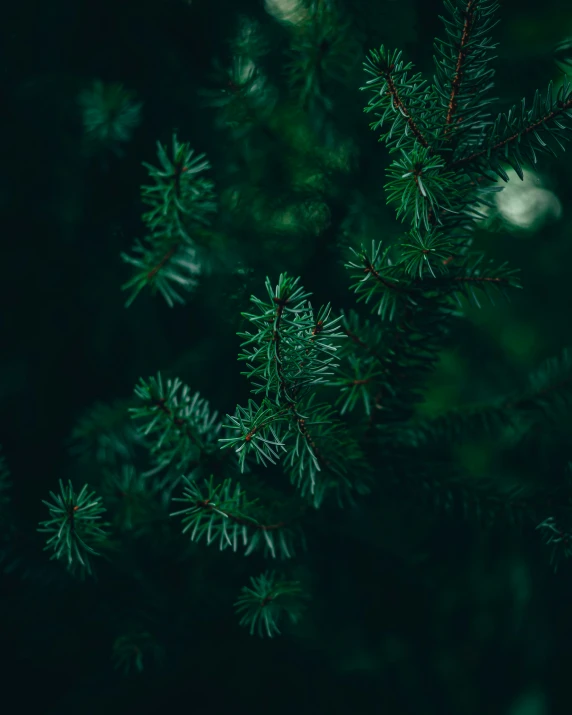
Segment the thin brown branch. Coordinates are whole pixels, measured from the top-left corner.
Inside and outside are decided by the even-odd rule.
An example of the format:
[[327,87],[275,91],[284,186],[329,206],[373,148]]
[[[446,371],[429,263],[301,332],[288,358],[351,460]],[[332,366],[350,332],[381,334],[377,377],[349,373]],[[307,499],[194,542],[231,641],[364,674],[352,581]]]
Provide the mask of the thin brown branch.
[[329,468],[333,466],[331,461],[321,453],[321,451],[316,444],[305,424],[305,419],[296,412],[297,421],[300,431],[312,450],[316,458],[324,467]]
[[[301,432],[307,442],[311,448],[317,460],[326,467],[332,467],[331,461],[322,455],[320,451],[305,425],[305,419],[298,413],[295,400],[288,396],[286,389],[286,380],[282,370],[282,359],[280,354],[281,340],[279,329],[285,307],[287,303],[287,299],[274,298],[274,302],[278,305],[277,310],[274,331],[274,340],[276,347],[276,352],[275,357],[277,364],[277,371],[279,376],[281,389],[295,418]],[[313,335],[321,331],[321,326],[319,331],[314,330]]]
[[397,292],[403,293],[407,293],[407,291],[399,286],[395,283],[384,278],[383,278],[370,262],[364,268],[364,273],[368,273],[372,275],[375,279],[386,287]]
[[[227,518],[236,523],[241,525],[248,526],[252,528],[264,531],[268,531],[280,529],[287,525],[288,522],[284,521],[272,524],[263,524],[259,523],[253,519],[252,520],[225,510],[222,510],[218,507],[216,507],[217,512],[221,512],[225,514]],[[203,508],[207,511],[213,511],[215,505],[210,504],[210,500],[200,500],[195,503],[197,507]]]
[[550,121],[566,111],[572,108],[572,97],[565,102],[556,109],[554,109],[529,126],[497,143],[491,148],[486,148],[455,161],[450,164],[450,168],[456,168],[471,162],[490,152],[494,152],[510,143],[519,139],[536,130],[544,124]]
[[404,116],[411,130],[423,147],[429,148],[429,144],[406,107],[402,99],[391,75],[392,66],[391,66],[385,76],[388,88],[387,94],[392,97],[393,104],[394,108]]
[[161,259],[147,274],[147,280],[151,281],[154,277],[161,269],[172,257],[175,253],[179,245],[173,245],[165,255]]
[[283,410],[273,415],[272,414],[272,418],[254,427],[244,436],[244,441],[250,442],[253,436],[262,429],[268,426],[274,422],[282,418],[286,414],[287,410]]
[[185,427],[184,432],[195,445],[202,451],[205,448],[201,441],[188,426],[183,419],[179,417],[175,417],[171,409],[166,404],[166,398],[161,398],[154,401],[154,404],[165,414],[172,418],[173,424],[178,427]]
[[446,124],[445,137],[449,136],[454,117],[458,106],[458,98],[463,78],[464,63],[467,55],[467,45],[475,19],[475,14],[474,10],[478,0],[469,0],[465,13],[465,20],[461,37],[455,70],[452,82],[445,123]]
[[357,335],[351,331],[345,328],[342,328],[345,334],[356,344],[362,347],[374,357],[381,363],[384,364],[384,360],[383,357]]

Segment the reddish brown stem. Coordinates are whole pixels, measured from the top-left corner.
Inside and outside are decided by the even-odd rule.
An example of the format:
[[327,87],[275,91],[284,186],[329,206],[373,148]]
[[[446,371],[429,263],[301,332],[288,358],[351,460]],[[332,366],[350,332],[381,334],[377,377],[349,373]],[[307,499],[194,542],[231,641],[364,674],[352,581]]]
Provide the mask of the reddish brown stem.
[[424,148],[428,148],[429,144],[406,107],[400,95],[391,75],[391,71],[393,68],[391,67],[385,76],[388,88],[387,94],[392,97],[393,105],[397,111],[401,113],[406,119],[407,123],[415,136]]
[[153,278],[161,269],[172,257],[175,253],[178,246],[172,246],[169,250],[161,259],[147,274],[147,280],[151,281]]
[[471,162],[480,157],[486,155],[489,151],[493,152],[522,137],[538,129],[539,127],[555,118],[572,107],[572,96],[567,102],[563,103],[557,108],[545,115],[528,127],[495,144],[490,150],[486,148],[451,163],[449,168],[456,168]]
[[[267,531],[276,530],[285,526],[288,522],[280,522],[273,524],[261,524],[250,520],[227,511],[223,511],[227,518],[238,524],[248,526],[258,530]],[[209,503],[209,500],[205,500],[201,501],[197,501],[196,506],[212,512],[215,507]]]
[[446,125],[445,136],[447,137],[450,133],[450,125],[452,124],[458,105],[458,97],[463,77],[463,65],[467,55],[467,51],[466,47],[475,18],[474,8],[479,0],[470,0],[465,11],[465,20],[461,37],[455,70],[452,82],[450,95],[445,123]]
[[362,347],[374,357],[381,363],[384,364],[383,358],[364,341],[357,335],[347,329],[342,328],[345,334],[356,344]]
[[375,279],[386,287],[397,292],[403,293],[407,293],[407,291],[397,285],[397,284],[382,277],[372,264],[367,264],[364,269],[364,273],[373,275]]
[[[165,414],[172,417],[174,426],[180,427],[185,426],[185,421],[181,418],[175,417],[169,407],[167,407],[165,398],[155,400],[155,405]],[[202,451],[203,447],[202,443],[187,425],[185,428],[185,433],[194,444]]]

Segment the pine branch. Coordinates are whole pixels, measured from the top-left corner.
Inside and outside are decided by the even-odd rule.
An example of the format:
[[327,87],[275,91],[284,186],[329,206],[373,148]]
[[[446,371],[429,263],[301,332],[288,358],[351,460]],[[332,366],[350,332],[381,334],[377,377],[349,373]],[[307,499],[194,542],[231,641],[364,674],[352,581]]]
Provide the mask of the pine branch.
[[260,406],[253,400],[249,400],[247,408],[237,406],[235,415],[226,415],[231,423],[224,426],[229,432],[229,436],[219,440],[223,449],[229,447],[234,448],[238,457],[241,473],[246,469],[246,458],[253,452],[257,462],[265,466],[269,463],[274,464],[280,459],[280,453],[287,451],[278,430],[279,423],[290,419],[290,412],[288,406],[278,410],[274,403],[264,399]]
[[332,319],[330,306],[325,306],[315,315],[307,299],[309,295],[298,285],[299,279],[294,280],[283,274],[274,290],[268,278],[266,284],[268,300],[264,301],[253,296],[251,300],[257,308],[257,313],[242,313],[257,328],[255,333],[245,332],[238,335],[244,339],[241,347],[246,348],[238,357],[247,362],[248,371],[244,373],[252,380],[257,379],[253,392],[257,394],[263,392],[279,405],[294,405],[300,392],[323,382],[333,362],[333,355],[336,349],[333,340],[342,336],[338,328],[339,318]]
[[158,155],[161,167],[157,168],[145,163],[154,184],[142,187],[142,198],[151,208],[142,217],[149,231],[146,242],[136,241],[133,256],[123,253],[122,259],[136,268],[134,276],[122,286],[124,290],[130,290],[131,294],[126,305],[130,305],[146,285],[161,293],[171,308],[175,302],[185,303],[179,289],[190,291],[195,285],[201,267],[198,259],[196,239],[204,228],[209,225],[211,215],[215,209],[213,183],[199,175],[210,167],[202,154],[195,156],[195,152],[185,143],[179,143],[175,134],[172,141],[172,157],[169,157],[164,147],[158,141]]
[[350,432],[347,425],[337,418],[333,409],[327,404],[314,403],[314,395],[298,407],[294,424],[289,428],[293,436],[293,444],[287,443],[289,450],[284,462],[291,481],[299,490],[302,497],[310,496],[315,509],[320,507],[326,494],[332,492],[336,494],[338,506],[342,507],[347,503],[354,505],[354,494],[366,495],[370,492],[370,471],[359,443]]
[[448,272],[448,257],[456,248],[455,244],[450,237],[437,230],[432,229],[426,233],[414,228],[405,239],[400,242],[401,256],[400,263],[403,267],[405,273],[421,280],[427,277],[437,278],[438,276]]
[[206,537],[207,546],[218,539],[220,551],[228,547],[236,551],[240,541],[246,556],[261,547],[274,558],[278,555],[284,558],[290,558],[294,552],[294,535],[287,521],[268,522],[262,521],[263,511],[256,500],[248,501],[238,482],[234,487],[229,479],[215,486],[212,475],[210,480],[204,482],[204,493],[195,483],[184,477],[185,485],[184,496],[173,500],[187,504],[186,508],[172,513],[171,516],[183,515],[183,534],[190,532],[191,541],[199,542],[202,536]]
[[372,312],[376,312],[383,321],[387,315],[389,321],[393,319],[399,306],[408,304],[412,301],[407,284],[402,285],[403,281],[399,274],[399,270],[391,261],[389,257],[390,247],[385,248],[382,252],[382,243],[372,242],[371,253],[362,248],[358,251],[351,249],[356,259],[347,263],[345,267],[352,271],[356,281],[351,287],[358,296],[358,302],[364,301],[366,304],[373,300]]
[[304,595],[299,582],[287,581],[279,577],[273,572],[266,572],[260,576],[251,578],[251,586],[242,588],[240,597],[235,604],[236,612],[241,615],[240,625],[249,626],[251,636],[255,633],[261,637],[265,635],[271,638],[276,635],[280,634],[279,623],[285,616],[293,623],[297,623],[301,614]]
[[180,472],[187,472],[218,451],[218,438],[222,427],[216,412],[212,411],[208,402],[200,396],[198,392],[194,393],[178,378],[164,380],[160,372],[156,378],[141,379],[135,390],[135,395],[139,398],[140,404],[128,410],[135,422],[138,433],[142,437],[151,439],[150,450],[158,470],[173,467]]
[[[498,177],[508,179],[503,163],[511,164],[522,178],[521,160],[536,161],[536,151],[550,151],[567,138],[572,107],[572,93],[566,81],[556,97],[535,95],[531,109],[513,109],[491,122],[488,111],[494,72],[489,63],[495,46],[487,36],[495,24],[496,0],[447,0],[446,40],[435,42],[437,73],[430,86],[396,50],[371,51],[365,63],[371,95],[366,108],[390,152],[401,150],[388,169],[387,198],[401,220],[410,224],[393,246],[373,242],[371,250],[356,250],[350,263],[357,300],[365,302],[380,321],[363,322],[355,315],[334,317],[330,304],[315,312],[299,280],[282,273],[274,286],[267,278],[265,298],[252,297],[239,354],[254,397],[221,424],[206,401],[176,380],[163,384],[161,377],[141,382],[136,391],[143,404],[131,411],[141,424],[139,436],[150,448],[155,467],[143,475],[129,470],[110,479],[109,489],[127,492],[136,500],[154,492],[146,477],[159,469],[185,471],[181,510],[173,512],[191,538],[249,554],[261,548],[272,557],[292,555],[296,521],[308,506],[321,507],[326,494],[336,493],[340,506],[372,490],[372,476],[383,463],[383,478],[375,484],[386,495],[395,492],[487,524],[499,519],[511,524],[540,524],[552,546],[568,543],[566,495],[554,506],[544,497],[555,495],[549,488],[502,487],[491,477],[478,483],[460,469],[450,448],[458,440],[484,432],[503,437],[507,430],[536,421],[540,412],[554,418],[572,403],[569,355],[545,367],[520,394],[421,423],[414,421],[415,407],[464,300],[492,299],[518,286],[517,272],[504,263],[495,264],[473,248],[476,223],[490,200]],[[191,284],[197,247],[213,209],[211,183],[198,176],[208,165],[183,145],[175,145],[172,158],[161,147],[163,170],[153,170],[157,185],[149,189],[151,238],[136,261],[138,273],[130,286],[138,292],[145,284],[157,287],[172,305]],[[258,63],[244,49],[235,54],[232,68],[224,73],[224,89],[212,96],[224,123],[236,129],[250,151],[261,134],[283,143],[283,137],[265,124],[277,97]],[[291,27],[296,57],[289,76],[304,102],[319,97],[341,45],[325,15],[315,14],[309,23]],[[252,581],[236,604],[243,625],[260,634],[275,635],[282,615],[297,619],[298,609],[284,604],[301,596],[299,586],[267,573]],[[268,482],[284,475],[296,489],[290,500],[250,498],[265,493],[256,482],[258,467],[269,467]],[[137,523],[139,511],[124,512],[114,495],[120,525]],[[225,471],[234,452],[247,489]],[[250,169],[244,149],[239,170]],[[186,171],[192,159],[195,172]]]
[[507,299],[509,289],[522,288],[519,278],[520,270],[511,268],[507,262],[497,265],[494,261],[486,260],[484,254],[471,252],[454,262],[448,262],[449,274],[444,274],[433,279],[425,279],[418,282],[419,287],[425,287],[429,288],[430,284],[443,295],[450,293],[458,301],[461,296],[470,299],[480,309],[479,293],[484,294],[494,305],[494,295],[499,294]]
[[[345,336],[339,328],[340,317],[332,319],[330,306],[324,307],[315,315],[298,280],[281,275],[275,289],[267,278],[266,284],[268,299],[264,301],[252,296],[257,312],[243,314],[256,327],[256,332],[239,333],[244,339],[239,359],[247,361],[248,370],[245,374],[253,381],[253,393],[265,393],[265,398],[260,406],[251,400],[247,409],[238,407],[227,428],[239,434],[221,440],[224,446],[232,446],[238,454],[241,470],[245,469],[247,455],[253,453],[260,464],[275,463],[283,452],[288,452],[286,464],[292,482],[299,488],[302,496],[311,496],[315,507],[319,507],[327,490],[337,489],[339,502],[353,487],[348,477],[350,464],[362,461],[361,451],[349,434],[345,434],[327,407],[314,400],[316,387],[326,383],[335,366],[333,355],[338,348],[333,341]],[[328,452],[337,454],[339,449],[346,450],[346,460],[333,460]]]
[[569,121],[572,117],[572,88],[566,77],[555,98],[551,81],[544,98],[537,89],[534,96],[531,108],[527,110],[524,98],[519,109],[516,105],[506,114],[499,115],[483,137],[484,148],[456,159],[449,164],[451,169],[464,168],[472,164],[495,171],[503,180],[508,181],[508,176],[500,163],[503,160],[510,164],[521,179],[523,179],[522,164],[526,161],[533,165],[537,163],[537,153],[547,153],[558,156],[549,141],[553,141],[563,152],[565,148],[562,142],[568,140],[567,132],[571,127]]
[[467,46],[470,35],[476,18],[475,7],[477,4],[477,0],[470,0],[465,11],[465,18],[458,51],[457,60],[453,77],[445,122],[447,126],[445,134],[449,133],[449,128],[453,121],[458,105],[458,97],[463,77],[464,62],[466,58]]
[[[358,320],[358,314],[351,310],[348,314],[342,313],[343,317],[343,324],[342,328],[344,332],[350,339],[354,343],[371,355],[379,362],[383,362],[382,358],[375,346],[366,341],[355,332],[356,328],[355,326]],[[377,331],[377,336],[381,335],[381,331]]]
[[[434,80],[434,88],[444,115],[443,126],[443,137],[447,145],[454,139],[469,141],[487,121],[486,109],[491,100],[485,96],[493,85],[494,69],[489,66],[495,46],[486,36],[498,22],[493,19],[499,7],[496,0],[446,0],[445,5],[450,17],[440,17],[445,26],[447,40],[435,40],[435,56],[436,74]],[[446,145],[443,150],[451,150]]]
[[428,232],[435,224],[442,224],[442,213],[455,212],[450,197],[455,195],[456,176],[445,168],[445,163],[439,156],[431,156],[428,150],[416,147],[408,152],[402,150],[402,158],[393,162],[388,170],[389,180],[385,186],[388,196],[387,201],[398,205],[396,217],[410,220],[415,229],[423,228]]
[[217,88],[201,90],[206,106],[216,107],[219,113],[218,121],[224,127],[233,131],[237,140],[243,139],[252,133],[259,132],[273,143],[280,141],[280,136],[269,126],[268,121],[276,103],[276,91],[260,68],[247,53],[241,51],[233,53],[232,63],[226,68],[216,60],[213,75],[213,82]]
[[371,50],[364,64],[365,71],[372,77],[361,90],[372,90],[375,94],[369,101],[365,111],[377,113],[379,119],[369,125],[374,130],[380,128],[386,123],[390,124],[389,129],[380,136],[380,141],[384,140],[391,152],[400,149],[404,142],[413,143],[417,141],[422,148],[429,150],[432,138],[433,124],[432,113],[433,103],[427,89],[427,83],[422,79],[420,73],[409,75],[413,65],[402,60],[402,52],[388,50],[382,45],[379,51]]
[[96,149],[108,149],[118,156],[123,156],[124,152],[120,145],[131,140],[133,132],[141,124],[141,116],[142,102],[135,102],[135,94],[125,89],[121,83],[106,83],[96,80],[89,89],[85,89],[78,95],[78,103],[82,110],[83,125],[86,139]]
[[351,77],[360,49],[353,35],[350,22],[341,16],[340,12],[329,3],[325,4],[318,0],[314,0],[310,3],[308,19],[291,27],[292,39],[289,52],[290,58],[286,65],[289,84],[302,107],[309,109],[318,106],[331,111],[334,104],[326,91],[328,80],[344,84]]
[[386,349],[387,331],[367,320],[363,321],[355,311],[343,313],[342,330],[351,339],[343,342],[340,348],[340,365],[329,385],[339,389],[338,405],[342,416],[353,411],[359,403],[363,403],[365,414],[371,416],[377,393],[383,381],[390,374],[390,364]]
[[92,571],[90,557],[100,553],[95,549],[104,543],[107,538],[108,523],[100,521],[105,510],[100,497],[96,497],[94,492],[88,492],[85,484],[77,495],[70,480],[66,489],[60,479],[60,494],[49,493],[53,502],[42,501],[49,509],[51,519],[41,522],[38,531],[51,534],[44,549],[53,551],[52,559],[64,560],[69,571],[73,572],[78,568],[91,575]]

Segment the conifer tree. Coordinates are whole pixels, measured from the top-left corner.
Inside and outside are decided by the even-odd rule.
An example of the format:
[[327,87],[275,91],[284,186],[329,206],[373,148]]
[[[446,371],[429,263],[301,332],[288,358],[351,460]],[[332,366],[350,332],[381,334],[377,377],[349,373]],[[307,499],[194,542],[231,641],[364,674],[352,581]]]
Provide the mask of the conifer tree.
[[[399,49],[382,44],[366,55],[362,86],[366,118],[391,155],[385,183],[386,197],[403,229],[396,243],[381,237],[360,248],[341,245],[354,306],[315,305],[310,281],[280,271],[269,277],[257,275],[256,257],[240,243],[246,227],[233,225],[233,206],[250,199],[247,190],[217,192],[217,177],[208,160],[179,129],[169,146],[158,142],[156,163],[145,162],[149,177],[141,192],[146,233],[122,259],[131,272],[123,286],[128,307],[147,290],[172,307],[193,301],[195,285],[218,275],[248,276],[254,292],[242,314],[239,379],[248,381],[251,397],[219,414],[199,385],[187,385],[171,368],[140,378],[129,401],[95,407],[76,427],[72,441],[90,479],[52,491],[40,529],[48,534],[46,548],[74,574],[95,575],[99,560],[109,568],[121,568],[140,543],[184,561],[197,550],[230,551],[242,563],[243,585],[234,598],[238,622],[252,634],[268,638],[296,625],[312,605],[311,584],[300,577],[316,526],[324,530],[337,513],[382,508],[389,499],[413,505],[424,518],[475,520],[483,530],[493,525],[539,533],[555,566],[571,553],[572,512],[567,470],[554,482],[475,480],[454,457],[453,445],[474,435],[486,435],[511,453],[534,435],[539,425],[569,411],[572,394],[572,356],[567,350],[537,368],[525,390],[435,416],[423,416],[418,409],[442,350],[451,341],[468,305],[503,298],[521,288],[518,266],[493,261],[480,247],[476,227],[513,170],[517,177],[547,154],[559,156],[572,130],[572,88],[565,76],[559,88],[550,83],[504,113],[497,113],[494,96],[494,29],[500,12],[497,0],[445,0],[444,35],[434,43],[435,76],[422,77]],[[312,107],[311,117],[334,145],[329,91],[349,80],[358,39],[337,4],[312,0],[303,6],[305,22],[292,26],[286,74],[290,96],[281,111]],[[241,26],[230,69],[217,69],[225,89],[204,91],[205,105],[215,109],[218,122],[241,147],[244,172],[260,141],[275,131],[270,111],[280,94],[256,62],[267,50],[257,27]],[[160,633],[142,616],[128,632],[118,633],[112,652],[117,669],[137,672],[163,656]],[[322,230],[324,201],[303,204],[303,221]],[[339,154],[319,147],[311,160],[332,170]],[[274,211],[270,202],[252,206],[253,221]],[[335,188],[319,187],[326,200]]]

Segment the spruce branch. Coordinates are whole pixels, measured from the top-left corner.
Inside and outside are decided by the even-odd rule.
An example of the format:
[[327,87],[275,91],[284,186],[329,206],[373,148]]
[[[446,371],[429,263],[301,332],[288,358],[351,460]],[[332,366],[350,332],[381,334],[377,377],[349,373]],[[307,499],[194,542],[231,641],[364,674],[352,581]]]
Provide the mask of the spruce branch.
[[[170,515],[182,517],[182,529],[191,539],[250,554],[260,548],[273,557],[293,554],[293,520],[279,499],[258,501],[256,465],[271,466],[268,482],[280,476],[280,466],[297,491],[288,503],[321,506],[326,494],[336,492],[340,504],[369,489],[372,471],[385,467],[379,489],[421,497],[437,508],[488,524],[499,518],[511,524],[538,524],[552,544],[568,543],[562,503],[547,512],[546,489],[535,491],[516,485],[504,489],[489,475],[477,484],[458,467],[450,446],[481,431],[503,436],[516,425],[526,427],[543,412],[553,418],[571,403],[570,359],[566,356],[532,378],[529,390],[427,422],[416,422],[414,410],[429,372],[433,369],[463,297],[478,302],[518,286],[517,272],[504,263],[496,264],[471,248],[481,206],[490,206],[498,177],[509,179],[502,164],[509,163],[522,178],[521,161],[536,161],[536,151],[552,151],[552,141],[562,148],[572,107],[572,93],[566,83],[555,98],[550,85],[546,98],[536,94],[531,107],[489,119],[493,45],[487,34],[495,25],[496,0],[447,0],[446,41],[436,41],[436,77],[430,86],[397,51],[373,50],[365,62],[371,96],[365,111],[375,115],[371,127],[378,130],[393,156],[386,183],[388,203],[395,204],[398,218],[409,223],[408,232],[391,247],[373,241],[371,250],[359,249],[348,265],[354,275],[354,291],[382,321],[363,321],[354,314],[335,317],[329,304],[315,311],[299,279],[282,274],[275,285],[267,278],[264,298],[252,297],[239,354],[254,397],[221,424],[205,400],[175,379],[164,384],[161,377],[140,382],[137,395],[144,403],[131,412],[143,424],[138,434],[151,447],[156,469],[178,470],[184,483],[181,509]],[[164,174],[157,179],[157,191],[150,193],[153,253],[142,274],[146,284],[188,285],[198,240],[208,225],[212,187],[199,176],[207,165],[198,157],[194,176],[189,176],[183,163],[165,153]],[[267,101],[268,84],[255,55],[242,48],[224,79],[224,89],[214,97],[224,120],[249,138],[248,149],[262,133],[281,143],[282,138],[265,125],[275,94]],[[317,22],[290,27],[297,40],[291,76],[304,101],[318,97],[341,40]],[[251,581],[236,604],[242,623],[254,632],[274,636],[281,616],[298,617],[297,607],[287,608],[288,597],[302,595],[297,585],[269,573]],[[247,490],[223,469],[210,469],[211,464],[223,465],[222,456],[235,453]],[[126,472],[125,486],[138,498],[147,477]],[[196,204],[183,200],[185,185]],[[248,170],[249,150],[239,155]],[[159,290],[176,301],[170,287]],[[189,269],[188,276],[177,262],[182,259]],[[110,488],[121,487],[116,476]]]
[[364,411],[367,416],[371,415],[374,387],[378,385],[386,370],[380,367],[379,363],[366,356],[359,357],[349,353],[346,363],[341,365],[338,371],[338,376],[328,384],[339,389],[340,393],[338,400],[341,415],[351,412],[359,402],[363,402]]
[[386,123],[390,126],[380,137],[380,141],[385,141],[390,151],[400,149],[405,142],[418,142],[424,149],[429,150],[433,131],[432,104],[426,81],[422,79],[420,73],[409,75],[413,67],[412,63],[405,63],[402,59],[402,52],[397,50],[388,50],[382,45],[379,50],[371,50],[364,64],[365,72],[372,77],[361,90],[372,90],[374,94],[364,111],[375,113],[379,118],[369,125],[374,130],[382,127]]
[[428,272],[434,278],[448,272],[446,260],[456,248],[452,238],[433,228],[425,233],[416,228],[410,231],[406,239],[400,242],[401,253],[400,262],[406,274],[421,279],[425,278]]
[[290,419],[289,407],[279,408],[272,402],[266,399],[259,406],[254,400],[249,400],[247,407],[237,406],[235,415],[226,415],[231,424],[224,425],[230,435],[219,440],[223,449],[229,447],[234,448],[238,458],[241,472],[245,472],[247,456],[253,453],[257,462],[263,465],[268,463],[275,464],[286,449],[278,431],[279,423]]
[[342,336],[338,328],[339,318],[332,318],[330,306],[324,306],[316,316],[307,300],[308,295],[298,284],[300,279],[292,279],[283,273],[274,289],[268,278],[266,284],[268,298],[265,302],[253,296],[251,300],[257,309],[257,313],[242,313],[256,328],[255,333],[248,332],[238,333],[244,340],[241,345],[245,350],[239,355],[239,359],[247,362],[248,371],[244,373],[254,382],[254,395],[263,392],[278,404],[293,405],[301,391],[323,382],[331,367],[336,347],[333,340]]
[[360,300],[370,304],[370,310],[386,322],[382,354],[384,363],[379,379],[370,385],[369,396],[374,409],[369,411],[371,429],[382,422],[400,424],[410,418],[413,405],[420,400],[420,386],[434,365],[450,322],[455,313],[449,290],[440,289],[441,277],[412,278],[409,274],[410,248],[406,245],[402,256],[397,245],[392,261],[389,246],[382,251],[381,244],[374,241],[370,252],[363,248],[359,251],[353,251],[358,260],[349,262],[346,267],[352,271],[357,281],[351,286]]
[[249,627],[251,635],[266,636],[271,638],[280,634],[279,624],[286,617],[294,624],[298,622],[301,616],[305,596],[299,582],[293,581],[288,581],[272,572],[268,571],[258,577],[252,577],[250,587],[246,586],[242,588],[241,593],[235,604],[236,612],[241,616],[239,625]]
[[465,60],[468,48],[467,46],[475,20],[477,0],[469,0],[465,12],[465,16],[453,78],[451,84],[451,90],[447,107],[447,113],[445,123],[447,126],[446,135],[456,113],[458,103],[458,97],[463,77]]
[[160,372],[156,377],[141,379],[135,389],[135,394],[140,404],[128,410],[135,421],[137,431],[142,437],[151,439],[150,450],[158,469],[173,468],[180,472],[186,472],[195,467],[206,457],[218,451],[217,443],[221,427],[217,412],[211,410],[209,403],[197,392],[193,393],[179,378],[165,380]]
[[[468,298],[480,309],[479,293],[483,293],[494,305],[495,293],[507,298],[509,289],[522,288],[519,278],[520,270],[511,268],[507,261],[497,265],[493,260],[486,259],[483,253],[470,252],[455,262],[448,264],[449,270],[447,274],[436,277],[433,283],[434,287],[444,295],[450,293],[458,300],[461,295]],[[418,285],[429,287],[430,280],[425,280]]]
[[350,340],[343,343],[340,348],[340,364],[334,377],[328,384],[339,390],[338,404],[342,416],[353,411],[362,402],[366,416],[371,417],[382,384],[386,384],[390,369],[390,362],[387,352],[388,331],[368,320],[364,320],[353,310],[342,314],[342,329]]
[[353,496],[356,492],[361,495],[369,493],[369,470],[362,450],[358,442],[349,431],[348,426],[337,418],[335,411],[327,404],[314,403],[314,394],[297,409],[295,422],[290,425],[290,433],[294,436],[288,442],[288,453],[285,459],[285,465],[291,481],[299,490],[302,497],[311,497],[314,508],[319,508],[327,492],[335,492],[340,508],[346,503],[354,504]]
[[320,505],[326,492],[333,487],[345,493],[351,486],[344,461],[334,458],[345,449],[348,463],[361,459],[361,453],[354,439],[347,432],[342,436],[341,428],[327,407],[314,399],[316,388],[327,382],[335,367],[334,354],[338,347],[334,341],[345,337],[339,326],[341,316],[332,318],[330,305],[321,308],[316,315],[307,299],[309,295],[299,285],[299,279],[292,279],[283,273],[275,287],[266,279],[267,300],[251,297],[257,311],[243,314],[254,326],[257,331],[239,333],[244,340],[239,358],[247,362],[247,375],[253,382],[252,392],[266,394],[261,406],[251,400],[246,409],[238,406],[234,416],[228,416],[230,423],[227,428],[239,434],[220,440],[224,446],[233,446],[238,455],[240,466],[244,470],[248,454],[253,452],[258,463],[275,463],[283,452],[288,452],[286,466],[291,480],[299,489],[302,495],[311,497],[316,508]]
[[273,142],[281,139],[269,126],[267,121],[274,109],[276,93],[257,62],[245,52],[235,53],[229,66],[225,67],[219,61],[215,62],[212,80],[215,88],[201,90],[206,105],[217,108],[219,115],[218,120],[222,126],[233,130],[238,140],[257,130]]
[[240,544],[246,556],[261,547],[273,558],[290,558],[293,553],[293,533],[285,521],[271,522],[262,521],[263,510],[256,500],[249,501],[238,483],[233,485],[230,479],[215,485],[212,475],[209,481],[204,481],[203,490],[194,482],[185,477],[184,496],[173,499],[188,505],[184,509],[171,513],[171,516],[183,515],[183,534],[190,532],[191,540],[197,542],[205,535],[207,546],[217,540],[221,551],[229,547],[235,552]]
[[[342,330],[352,343],[367,353],[377,361],[383,364],[383,358],[380,351],[380,344],[383,333],[376,325],[375,330],[369,321],[362,322],[358,314],[353,310],[346,312],[342,312]],[[342,351],[347,350],[348,342],[342,345]]]
[[496,0],[446,0],[445,5],[449,17],[440,17],[445,26],[446,40],[435,40],[435,56],[436,74],[434,78],[434,87],[444,116],[443,139],[449,144],[454,138],[458,141],[462,136],[470,142],[470,133],[475,134],[487,121],[486,109],[492,100],[486,96],[493,85],[494,69],[490,65],[496,45],[486,36],[497,24],[495,17],[498,7]]
[[141,122],[141,116],[142,102],[137,102],[133,93],[125,89],[121,83],[106,83],[96,80],[89,89],[82,90],[78,97],[78,103],[82,110],[83,125],[86,139],[97,149],[107,149],[119,156],[123,156],[124,152],[120,145],[131,140],[132,134]]
[[372,303],[371,310],[379,315],[383,320],[387,317],[390,321],[394,318],[398,307],[412,303],[414,299],[409,292],[407,283],[403,281],[398,267],[389,259],[390,247],[383,249],[381,242],[372,241],[372,246],[369,252],[362,247],[359,251],[351,249],[356,259],[346,264],[346,268],[352,271],[355,282],[351,287],[358,297],[358,302]]
[[329,3],[313,0],[310,4],[308,18],[304,22],[291,26],[292,40],[289,52],[290,57],[286,67],[289,84],[301,105],[306,109],[316,102],[328,110],[332,109],[333,102],[325,91],[327,81],[345,82],[351,75],[359,50],[352,32],[351,23],[342,17],[339,11]]
[[526,100],[512,107],[508,113],[499,115],[485,132],[482,138],[483,149],[472,151],[453,160],[449,166],[452,170],[474,165],[482,169],[489,169],[508,182],[508,175],[500,163],[505,160],[515,171],[519,178],[523,179],[522,165],[526,162],[532,165],[537,164],[537,153],[545,153],[557,156],[553,143],[563,152],[565,148],[563,142],[568,141],[568,132],[572,126],[572,88],[566,76],[555,97],[551,81],[544,96],[538,89],[535,93],[530,109],[526,109]]
[[423,228],[429,232],[434,224],[442,224],[442,214],[446,212],[455,212],[449,197],[455,195],[456,177],[454,173],[446,169],[445,161],[438,156],[430,154],[429,149],[415,147],[409,151],[401,150],[402,157],[393,161],[388,170],[389,180],[386,184],[387,202],[397,204],[397,218],[410,220],[415,229]]
[[107,528],[110,524],[100,521],[105,510],[99,497],[93,492],[89,492],[86,484],[77,494],[70,481],[66,487],[60,479],[60,494],[50,492],[51,502],[42,500],[49,510],[50,519],[41,522],[38,531],[51,534],[44,549],[54,551],[51,558],[65,561],[68,569],[73,572],[77,567],[89,574],[93,573],[90,558],[100,553],[95,549],[107,540]]
[[200,175],[211,167],[203,154],[196,155],[187,143],[182,143],[173,135],[171,157],[161,143],[157,143],[160,168],[144,163],[154,184],[142,186],[142,200],[151,207],[142,217],[149,232],[145,242],[136,241],[132,255],[122,253],[122,259],[136,268],[132,278],[123,285],[123,289],[132,292],[125,305],[130,305],[141,291],[148,285],[155,292],[160,292],[171,308],[175,302],[185,303],[180,290],[189,291],[194,287],[200,268],[197,251],[197,238],[210,222],[210,217],[215,210],[213,182]]

